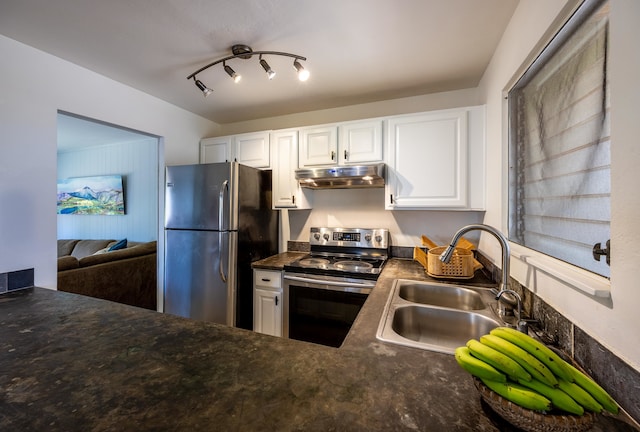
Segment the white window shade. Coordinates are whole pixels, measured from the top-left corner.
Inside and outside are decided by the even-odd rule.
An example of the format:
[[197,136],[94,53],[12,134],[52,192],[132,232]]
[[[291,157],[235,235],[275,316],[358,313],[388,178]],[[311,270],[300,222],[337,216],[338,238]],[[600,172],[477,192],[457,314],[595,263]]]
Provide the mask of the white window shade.
[[510,131],[510,215],[509,239],[514,242],[604,276],[609,277],[609,268],[604,258],[597,262],[593,256],[594,244],[601,243],[603,248],[610,237],[610,138],[609,115],[610,105],[607,80],[608,28],[608,4],[589,2],[590,9],[579,11],[561,31],[509,93]]

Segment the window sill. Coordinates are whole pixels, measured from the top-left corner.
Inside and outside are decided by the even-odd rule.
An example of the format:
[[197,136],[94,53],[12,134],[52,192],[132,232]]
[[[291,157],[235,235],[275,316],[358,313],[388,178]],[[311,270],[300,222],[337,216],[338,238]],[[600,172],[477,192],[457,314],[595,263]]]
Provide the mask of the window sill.
[[579,269],[573,266],[519,245],[511,243],[511,256],[521,261],[534,269],[541,271],[586,294],[603,299],[611,297],[611,285],[609,279],[594,274],[585,270]]

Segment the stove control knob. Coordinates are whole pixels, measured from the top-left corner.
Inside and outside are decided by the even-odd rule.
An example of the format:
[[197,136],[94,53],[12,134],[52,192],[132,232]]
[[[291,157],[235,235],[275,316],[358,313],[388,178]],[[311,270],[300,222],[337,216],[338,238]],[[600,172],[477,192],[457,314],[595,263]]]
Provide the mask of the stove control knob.
[[323,234],[323,237],[325,241],[329,241],[330,236],[328,235],[330,234],[327,233]]
[[381,235],[377,235],[375,238],[375,241],[379,243],[382,241],[382,237]]
[[319,233],[315,233],[314,236],[314,237],[317,242],[320,238],[320,234]]
[[365,237],[365,241],[367,242],[371,242],[371,234],[366,234]]

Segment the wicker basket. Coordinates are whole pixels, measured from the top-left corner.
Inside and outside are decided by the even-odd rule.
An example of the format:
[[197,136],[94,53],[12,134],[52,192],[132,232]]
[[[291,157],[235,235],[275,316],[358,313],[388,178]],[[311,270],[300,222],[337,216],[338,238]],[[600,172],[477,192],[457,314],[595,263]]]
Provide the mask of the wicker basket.
[[475,266],[473,252],[469,250],[456,247],[449,263],[444,263],[438,258],[445,250],[447,246],[439,246],[428,250],[427,255],[427,272],[430,276],[435,277],[462,279],[468,279],[473,278],[476,268]]
[[498,415],[511,424],[527,432],[578,432],[587,431],[592,428],[595,421],[595,414],[591,412],[586,412],[580,416],[568,414],[564,415],[549,414],[545,414],[523,408],[505,399],[484,385],[480,379],[474,377],[474,382],[482,398]]

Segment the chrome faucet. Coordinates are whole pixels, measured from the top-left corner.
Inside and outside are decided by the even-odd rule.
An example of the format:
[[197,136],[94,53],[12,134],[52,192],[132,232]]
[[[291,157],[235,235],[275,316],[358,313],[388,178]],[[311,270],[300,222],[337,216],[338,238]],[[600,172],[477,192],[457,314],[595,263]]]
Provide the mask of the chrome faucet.
[[498,311],[500,315],[513,315],[513,308],[516,304],[516,300],[510,297],[513,291],[509,289],[509,269],[510,249],[508,241],[502,233],[489,225],[479,224],[472,224],[462,228],[455,233],[449,245],[439,258],[442,262],[447,263],[451,260],[456,245],[460,238],[466,233],[470,231],[477,230],[485,231],[493,235],[500,243],[502,250],[502,274],[498,292],[497,293],[500,297],[506,291],[510,294],[502,300],[510,305],[509,307],[499,304]]
[[510,289],[506,289],[497,293],[495,300],[500,301],[503,294],[508,293],[514,296],[517,301],[516,329],[521,332],[528,334],[528,322],[522,318],[522,300],[520,295],[515,291]]

